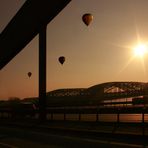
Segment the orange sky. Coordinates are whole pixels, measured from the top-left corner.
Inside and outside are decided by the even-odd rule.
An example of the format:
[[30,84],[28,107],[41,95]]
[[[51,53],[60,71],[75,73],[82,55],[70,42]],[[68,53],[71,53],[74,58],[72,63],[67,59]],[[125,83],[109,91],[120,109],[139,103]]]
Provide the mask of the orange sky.
[[[47,32],[47,91],[62,88],[79,88],[77,87],[85,88],[99,83],[113,81],[137,81],[148,82],[148,73],[147,69],[148,65],[148,57],[146,54],[143,60],[143,64],[140,58],[134,58],[130,60],[133,56],[131,49],[134,46],[138,43],[138,39],[147,44],[148,40],[148,8],[147,10],[148,0],[81,0],[74,0],[48,25]],[[38,96],[38,36],[36,36],[15,58],[0,71],[0,99],[4,99],[15,96],[22,98],[34,96]],[[0,30],[2,31],[5,26],[17,11],[24,1],[25,0],[14,0],[13,2],[9,0],[2,0],[0,3]],[[94,17],[93,22],[88,27],[83,23],[81,18],[84,13],[92,13]],[[66,61],[62,67],[58,62],[58,57],[62,55],[66,56]],[[28,71],[33,72],[30,79],[27,75]]]

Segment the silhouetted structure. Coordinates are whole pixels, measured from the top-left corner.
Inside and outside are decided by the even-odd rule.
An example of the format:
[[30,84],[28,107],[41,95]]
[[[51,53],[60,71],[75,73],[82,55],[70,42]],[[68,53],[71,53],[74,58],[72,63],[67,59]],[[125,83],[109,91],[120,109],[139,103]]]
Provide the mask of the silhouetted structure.
[[72,0],[27,0],[20,10],[18,12],[9,23],[1,33],[0,36],[0,69],[1,69],[15,56],[35,37],[42,29],[42,27],[46,26],[68,3]]
[[148,95],[148,83],[138,82],[109,82],[100,84],[87,88],[85,88],[61,89],[55,90],[48,93],[47,94],[47,98],[51,98],[48,100],[59,98],[59,102],[61,98],[66,98],[70,100],[72,98],[73,98],[80,101],[83,101],[79,99],[85,98],[85,100],[94,101],[95,101],[95,99],[97,104],[101,102],[102,101],[109,100],[126,98],[142,96]]
[[44,120],[46,116],[45,110],[46,106],[46,27],[49,22],[71,1],[69,0],[27,0],[20,10],[19,11],[13,18],[2,32],[0,36],[0,69],[1,69],[14,57],[39,33],[39,92],[40,112],[40,116],[41,120]]

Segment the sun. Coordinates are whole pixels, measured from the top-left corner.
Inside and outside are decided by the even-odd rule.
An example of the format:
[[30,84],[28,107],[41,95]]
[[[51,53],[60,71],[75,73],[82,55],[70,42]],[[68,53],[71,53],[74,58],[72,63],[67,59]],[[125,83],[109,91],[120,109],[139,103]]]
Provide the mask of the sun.
[[141,44],[137,45],[137,46],[133,48],[134,56],[141,57],[143,57],[147,52],[148,54],[148,47],[144,44]]

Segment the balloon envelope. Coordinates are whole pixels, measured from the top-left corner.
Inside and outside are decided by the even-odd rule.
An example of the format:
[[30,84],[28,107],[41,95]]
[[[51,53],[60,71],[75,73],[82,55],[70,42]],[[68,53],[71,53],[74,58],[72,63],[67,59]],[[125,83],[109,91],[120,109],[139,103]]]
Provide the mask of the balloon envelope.
[[61,64],[63,64],[65,61],[65,57],[64,56],[60,56],[62,57],[58,57],[60,58],[58,59]]
[[32,73],[30,72],[28,72],[28,76],[31,77]]
[[83,22],[88,26],[91,22],[93,19],[93,15],[89,13],[87,13],[83,15],[82,18]]

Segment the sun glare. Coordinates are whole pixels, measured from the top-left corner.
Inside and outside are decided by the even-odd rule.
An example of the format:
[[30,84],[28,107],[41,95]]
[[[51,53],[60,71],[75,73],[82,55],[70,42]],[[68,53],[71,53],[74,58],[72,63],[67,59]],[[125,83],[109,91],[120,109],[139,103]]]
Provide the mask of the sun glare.
[[134,53],[135,56],[142,57],[148,52],[148,49],[146,45],[142,44],[141,44],[137,46],[133,49]]

